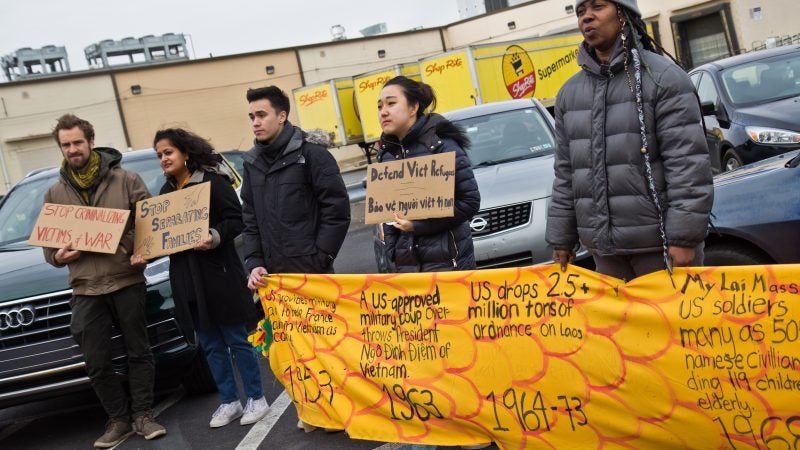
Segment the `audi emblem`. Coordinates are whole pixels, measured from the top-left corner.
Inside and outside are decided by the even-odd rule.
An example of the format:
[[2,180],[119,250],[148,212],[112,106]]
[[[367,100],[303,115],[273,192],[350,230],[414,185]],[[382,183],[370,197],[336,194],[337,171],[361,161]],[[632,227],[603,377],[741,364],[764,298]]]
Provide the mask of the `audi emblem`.
[[485,218],[481,217],[476,217],[471,220],[470,224],[470,228],[475,232],[479,232],[484,230],[488,227],[488,222]]
[[16,329],[31,325],[34,321],[35,317],[35,312],[32,306],[25,305],[25,306],[16,307],[0,311],[0,331],[5,331],[11,329]]

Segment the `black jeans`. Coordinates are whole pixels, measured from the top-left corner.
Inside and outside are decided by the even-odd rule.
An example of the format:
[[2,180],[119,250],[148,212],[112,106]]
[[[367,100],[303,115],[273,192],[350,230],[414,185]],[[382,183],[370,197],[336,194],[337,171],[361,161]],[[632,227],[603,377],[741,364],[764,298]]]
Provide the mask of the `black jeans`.
[[[80,347],[85,359],[87,372],[95,392],[109,417],[129,422],[134,418],[149,412],[153,401],[154,365],[146,327],[145,310],[145,285],[139,283],[108,294],[97,296],[73,296],[70,302],[72,313],[70,328],[73,337]],[[123,388],[122,381],[113,371],[111,342],[112,332],[112,324],[116,324],[122,334],[128,359],[128,367],[129,393]]]

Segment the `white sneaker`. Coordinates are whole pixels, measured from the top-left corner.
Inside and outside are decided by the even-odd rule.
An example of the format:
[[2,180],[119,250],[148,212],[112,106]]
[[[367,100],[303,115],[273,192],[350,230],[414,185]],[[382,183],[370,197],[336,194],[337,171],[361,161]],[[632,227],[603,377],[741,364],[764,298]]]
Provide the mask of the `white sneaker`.
[[307,433],[311,432],[317,429],[317,427],[302,421],[303,420],[298,420],[297,427],[300,430],[302,430]]
[[261,398],[257,399],[248,398],[247,403],[244,409],[244,413],[240,421],[240,425],[247,425],[252,424],[262,419],[268,413],[269,406],[265,398],[262,396]]
[[237,400],[230,403],[224,403],[219,406],[216,411],[212,414],[212,418],[209,424],[210,428],[215,428],[224,426],[241,416],[243,412],[241,404],[239,400]]

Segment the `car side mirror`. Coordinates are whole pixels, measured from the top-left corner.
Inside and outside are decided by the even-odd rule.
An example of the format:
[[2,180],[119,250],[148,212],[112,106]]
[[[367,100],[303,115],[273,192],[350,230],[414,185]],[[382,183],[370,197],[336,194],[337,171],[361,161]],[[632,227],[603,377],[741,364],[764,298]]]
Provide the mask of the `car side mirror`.
[[713,101],[707,101],[701,103],[701,112],[703,116],[715,115],[716,111],[716,107]]
[[719,107],[715,110],[714,114],[715,114],[718,121],[724,128],[730,126],[730,119],[725,108],[724,104],[720,103]]

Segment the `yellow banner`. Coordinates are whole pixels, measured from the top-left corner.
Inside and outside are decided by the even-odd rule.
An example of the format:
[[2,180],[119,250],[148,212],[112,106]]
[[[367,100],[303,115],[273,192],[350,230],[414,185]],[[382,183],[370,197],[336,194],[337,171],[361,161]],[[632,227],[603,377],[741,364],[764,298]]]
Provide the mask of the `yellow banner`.
[[562,274],[555,265],[449,273],[360,275],[272,275],[260,295],[275,337],[269,351],[270,366],[296,404],[300,418],[313,425],[344,429],[354,438],[393,442],[457,445],[494,441],[501,449],[544,448],[798,448],[800,434],[800,265],[676,269],[672,277],[663,271],[627,283],[573,266]]

